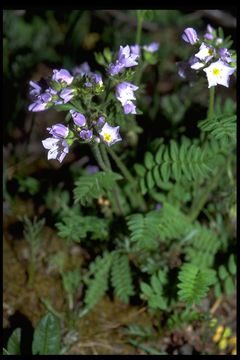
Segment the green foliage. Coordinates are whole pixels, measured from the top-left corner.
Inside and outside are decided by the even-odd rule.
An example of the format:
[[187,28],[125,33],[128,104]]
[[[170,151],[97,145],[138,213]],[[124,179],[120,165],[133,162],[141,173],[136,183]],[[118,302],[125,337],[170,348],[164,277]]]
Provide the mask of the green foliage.
[[20,355],[21,353],[20,345],[21,339],[21,330],[22,329],[18,328],[16,329],[15,329],[8,340],[7,347],[7,355]]
[[170,140],[170,145],[161,144],[154,155],[147,151],[144,158],[144,166],[139,164],[135,165],[135,169],[140,178],[140,185],[143,195],[156,186],[161,188],[163,183],[167,182],[170,178],[177,181],[195,181],[205,177],[209,176],[212,170],[209,166],[209,158],[212,155],[207,152],[207,148],[203,149],[193,143],[191,143],[189,139],[183,138],[180,145],[174,140]]
[[161,106],[163,110],[164,115],[166,116],[168,120],[174,123],[176,123],[180,122],[183,118],[190,104],[189,100],[186,97],[183,102],[177,94],[172,94],[170,95],[164,96],[161,101]]
[[144,282],[140,282],[140,286],[142,294],[141,296],[142,298],[147,300],[148,302],[148,306],[153,309],[167,310],[167,302],[165,297],[163,293],[163,286],[167,283],[166,274],[159,271],[158,275],[153,274],[150,280],[150,285]]
[[134,214],[127,217],[127,223],[130,233],[130,238],[131,242],[135,243],[138,249],[155,249],[157,246],[157,242],[159,234],[159,213],[156,211],[151,211],[145,215],[139,214]]
[[82,278],[81,275],[80,271],[77,267],[76,269],[65,272],[62,273],[62,277],[64,290],[66,293],[73,294],[76,292],[80,284]]
[[91,238],[92,239],[96,239],[103,240],[108,237],[108,222],[106,219],[102,219],[96,216],[82,216],[80,212],[75,209],[68,208],[70,211],[65,211],[62,215],[62,221],[55,224],[58,230],[58,235],[63,238],[70,242],[80,242],[81,240],[86,238],[89,233]]
[[128,304],[129,303],[129,299],[134,293],[133,289],[132,280],[131,270],[129,264],[128,256],[124,254],[120,254],[116,252],[113,255],[112,265],[111,272],[111,280],[114,290],[115,295],[123,302]]
[[204,120],[198,123],[198,127],[204,132],[206,132],[210,133],[211,137],[215,138],[217,140],[221,140],[224,144],[224,142],[228,143],[231,142],[235,143],[236,141],[236,129],[237,131],[236,122],[237,116],[235,115],[230,116],[222,115],[224,116],[220,116],[209,119]]
[[201,318],[201,314],[200,312],[193,309],[192,309],[187,308],[180,312],[178,311],[176,311],[172,314],[170,316],[167,321],[167,328],[170,330],[177,329],[181,329],[185,327],[187,325],[185,324],[190,324],[195,321],[199,320]]
[[235,258],[233,254],[231,254],[228,260],[228,262],[226,266],[225,265],[221,265],[218,269],[217,276],[217,281],[214,288],[216,298],[217,297],[221,296],[222,293],[229,295],[235,293],[236,289],[236,271],[237,271]]
[[39,321],[35,329],[33,338],[32,349],[33,355],[56,355],[60,353],[60,343],[61,335],[60,320],[56,316],[51,313],[48,313]]
[[147,338],[151,338],[153,335],[153,330],[152,326],[130,324],[122,329],[122,332],[127,335],[137,337],[143,338],[143,339]]
[[25,214],[21,219],[23,221],[24,227],[24,236],[30,246],[33,258],[34,257],[35,257],[39,248],[41,244],[41,233],[45,223],[45,219],[40,219],[38,220],[35,216],[32,222]]
[[87,205],[91,203],[93,199],[96,199],[101,196],[106,195],[108,191],[112,189],[115,185],[115,181],[122,179],[122,176],[114,172],[99,172],[89,175],[84,175],[76,182],[74,192],[75,202],[79,202],[83,205]]
[[201,269],[195,265],[188,263],[184,263],[181,268],[178,276],[179,282],[177,286],[181,290],[178,290],[178,294],[180,299],[190,305],[194,303],[199,304],[202,298],[206,296],[210,286],[216,281],[215,272],[214,270],[206,269]]
[[18,179],[20,187],[19,188],[19,192],[27,192],[31,195],[35,195],[39,190],[40,186],[40,182],[36,179],[32,177],[24,177],[26,178],[22,178]]
[[88,287],[86,293],[84,300],[85,305],[85,309],[84,313],[92,309],[97,303],[105,294],[108,288],[108,281],[110,268],[112,263],[113,257],[111,253],[105,252],[102,257],[100,256],[97,257],[94,262],[92,262],[90,266],[89,277],[86,281]]

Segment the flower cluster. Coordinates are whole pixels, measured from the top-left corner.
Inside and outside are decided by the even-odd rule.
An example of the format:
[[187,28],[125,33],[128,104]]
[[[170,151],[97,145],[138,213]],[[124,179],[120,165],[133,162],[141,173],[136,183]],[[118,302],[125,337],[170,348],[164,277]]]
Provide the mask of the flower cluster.
[[[56,124],[51,127],[47,128],[50,136],[41,142],[48,151],[48,159],[56,159],[61,163],[68,152],[71,145],[75,141],[86,143],[97,143],[102,142],[109,147],[122,140],[120,133],[120,127],[109,124],[106,119],[107,106],[106,101],[108,94],[107,92],[103,98],[105,100],[101,102],[97,97],[102,95],[106,89],[103,83],[102,75],[97,73],[92,72],[87,62],[86,62],[72,69],[72,75],[67,69],[54,69],[51,76],[38,82],[30,81],[30,96],[33,102],[28,106],[29,111],[37,112],[46,110],[53,107],[59,110],[67,110],[66,119],[69,121],[67,126],[60,124]],[[136,106],[132,101],[137,99],[134,94],[138,87],[128,82],[116,78],[112,80],[112,75],[123,72],[125,68],[129,68],[138,65],[137,59],[139,58],[140,48],[138,45],[126,47],[120,46],[118,57],[115,64],[110,64],[107,73],[109,77],[108,82],[113,81],[115,91],[114,96],[116,100],[121,102],[124,114],[136,114]],[[152,47],[149,51],[155,51]],[[110,91],[114,88],[110,86]]]
[[234,56],[228,49],[222,46],[224,39],[217,36],[217,32],[208,24],[206,33],[204,35],[204,39],[201,40],[196,31],[192,28],[186,28],[182,35],[182,39],[196,48],[196,53],[186,62],[179,63],[179,69],[178,74],[182,77],[191,79],[192,74],[191,69],[195,71],[202,70],[206,73],[209,88],[219,84],[228,87],[230,75],[234,73],[236,69],[236,61],[233,56]]

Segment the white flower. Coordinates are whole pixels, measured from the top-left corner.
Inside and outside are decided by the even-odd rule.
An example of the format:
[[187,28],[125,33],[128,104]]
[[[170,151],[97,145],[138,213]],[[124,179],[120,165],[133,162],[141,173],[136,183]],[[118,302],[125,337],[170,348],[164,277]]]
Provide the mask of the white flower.
[[67,143],[66,140],[62,139],[52,138],[48,138],[42,141],[44,148],[49,149],[48,154],[48,160],[52,159],[56,159],[60,162],[62,162],[66,155],[69,151],[69,148]]
[[105,123],[100,133],[99,134],[105,144],[106,143],[109,147],[117,142],[122,140],[122,139],[119,133],[119,126],[115,127],[110,126],[108,123]]
[[136,100],[134,93],[138,88],[138,87],[130,83],[126,82],[121,82],[123,83],[119,83],[116,87],[116,97],[121,103],[123,107],[129,100]]
[[204,43],[202,43],[200,47],[199,51],[196,55],[195,53],[195,57],[199,58],[199,59],[204,61],[207,62],[212,59],[215,54],[215,50],[212,46],[208,46]]
[[228,87],[229,85],[229,79],[230,75],[232,75],[236,68],[232,68],[224,63],[223,61],[219,60],[210,65],[210,66],[202,70],[206,72],[209,86],[207,87],[209,88],[218,84]]

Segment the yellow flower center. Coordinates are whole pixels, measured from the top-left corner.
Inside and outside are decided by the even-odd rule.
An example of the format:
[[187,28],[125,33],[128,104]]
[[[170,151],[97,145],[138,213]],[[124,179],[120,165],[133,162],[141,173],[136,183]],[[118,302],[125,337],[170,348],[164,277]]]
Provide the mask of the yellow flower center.
[[214,76],[218,76],[220,73],[220,69],[216,68],[213,68],[212,73]]
[[105,141],[108,142],[110,142],[112,138],[110,134],[109,133],[105,133],[103,136]]
[[213,49],[209,48],[208,50],[208,54],[211,56],[213,53]]

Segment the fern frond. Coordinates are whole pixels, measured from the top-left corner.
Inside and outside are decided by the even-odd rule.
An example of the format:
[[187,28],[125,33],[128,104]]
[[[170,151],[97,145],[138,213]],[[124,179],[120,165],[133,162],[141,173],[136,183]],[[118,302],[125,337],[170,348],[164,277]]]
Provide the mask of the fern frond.
[[80,242],[81,240],[86,238],[88,233],[91,233],[91,238],[96,239],[106,239],[108,235],[108,221],[95,216],[83,216],[70,210],[68,214],[66,212],[61,222],[56,223],[55,226],[57,227],[59,236],[69,241]]
[[113,258],[111,273],[111,281],[114,288],[114,292],[119,299],[125,303],[129,304],[129,298],[134,294],[132,282],[132,278],[131,271],[129,263],[128,256],[124,254],[114,253]]
[[209,167],[209,153],[207,152],[207,148],[201,148],[193,142],[190,142],[187,138],[183,138],[180,145],[173,140],[171,140],[169,145],[161,144],[158,149],[155,155],[148,151],[146,153],[144,159],[144,166],[139,164],[134,165],[135,170],[140,178],[140,187],[143,194],[152,189],[156,186],[161,188],[162,183],[166,183],[171,179],[178,181],[191,181],[208,176],[212,171],[211,167]]
[[[87,284],[88,286],[84,300],[87,311],[91,310],[97,303],[105,294],[108,288],[108,283],[109,273],[113,258],[112,253],[105,252],[102,257],[97,257],[91,265],[95,270],[94,277],[87,280]],[[92,275],[92,269],[90,269],[90,275]]]
[[204,132],[209,132],[216,140],[220,140],[223,142],[227,142],[227,143],[232,141],[235,142],[236,140],[236,129],[237,131],[236,120],[237,119],[236,115],[229,116],[223,115],[216,117],[199,122],[198,127]]
[[139,214],[134,214],[127,217],[127,225],[130,231],[130,240],[134,243],[136,243],[138,249],[155,249],[157,246],[157,239],[159,235],[159,213],[156,211],[151,211],[145,215]]
[[163,287],[165,278],[161,276],[161,270],[157,275],[153,274],[150,280],[150,284],[148,284],[144,282],[140,282],[140,286],[142,294],[141,296],[142,298],[147,300],[148,302],[148,306],[153,309],[157,309],[166,310],[167,308],[167,301],[163,294]]
[[215,270],[205,269],[203,270],[198,267],[194,265],[189,263],[185,263],[181,268],[178,278],[180,282],[177,285],[179,289],[178,294],[180,299],[190,305],[194,303],[199,304],[201,299],[206,296],[209,289],[209,286],[213,284],[216,280]]
[[83,205],[89,204],[94,199],[98,198],[98,197],[106,194],[108,190],[111,190],[115,185],[115,181],[122,179],[122,177],[120,174],[113,172],[105,172],[101,171],[103,172],[98,172],[94,174],[81,176],[79,180],[75,184],[74,194],[75,202],[79,202]]

